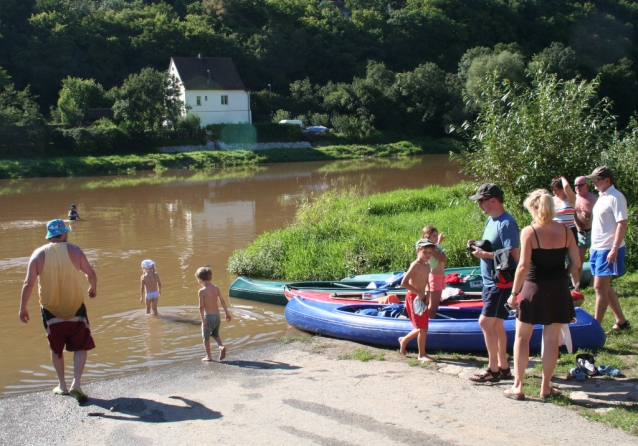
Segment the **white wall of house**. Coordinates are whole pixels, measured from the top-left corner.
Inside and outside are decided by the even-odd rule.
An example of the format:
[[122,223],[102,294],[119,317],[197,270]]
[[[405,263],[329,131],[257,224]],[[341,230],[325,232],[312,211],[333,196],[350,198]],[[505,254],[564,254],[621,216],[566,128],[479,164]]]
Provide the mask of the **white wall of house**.
[[185,92],[185,104],[191,106],[190,111],[199,115],[201,119],[201,125],[229,123],[238,123],[251,122],[250,101],[250,97],[249,92],[240,90],[235,91],[221,90],[194,90]]

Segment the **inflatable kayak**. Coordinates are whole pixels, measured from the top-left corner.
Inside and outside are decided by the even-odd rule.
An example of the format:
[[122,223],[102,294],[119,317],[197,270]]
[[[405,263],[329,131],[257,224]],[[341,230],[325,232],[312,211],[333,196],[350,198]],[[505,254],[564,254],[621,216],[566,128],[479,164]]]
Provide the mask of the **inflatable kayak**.
[[[405,290],[400,292],[395,290],[338,290],[333,292],[325,291],[294,289],[289,285],[284,286],[284,293],[288,301],[297,296],[305,299],[329,303],[334,305],[361,304],[377,305],[380,303],[398,303],[405,300]],[[440,307],[449,306],[463,308],[483,308],[483,303],[480,296],[469,296],[465,294],[461,294],[457,297],[444,300],[440,303]]]
[[[403,316],[393,317],[404,313],[402,303],[389,306],[378,306],[376,315],[369,304],[336,305],[329,303],[295,297],[290,300],[285,309],[285,318],[289,325],[304,331],[362,343],[394,347],[398,347],[398,338],[410,332],[413,328],[409,320]],[[442,316],[430,321],[426,345],[428,350],[479,352],[486,351],[483,334],[477,322],[481,309],[441,307],[438,313]],[[590,315],[580,308],[576,308],[576,319],[569,327],[574,349],[599,349],[605,344],[606,336],[600,324]],[[504,322],[508,342],[507,347],[511,352],[514,341],[516,319],[512,316]],[[530,343],[530,351],[540,351],[542,342],[542,326],[538,325],[534,327]],[[416,349],[416,338],[409,346]]]

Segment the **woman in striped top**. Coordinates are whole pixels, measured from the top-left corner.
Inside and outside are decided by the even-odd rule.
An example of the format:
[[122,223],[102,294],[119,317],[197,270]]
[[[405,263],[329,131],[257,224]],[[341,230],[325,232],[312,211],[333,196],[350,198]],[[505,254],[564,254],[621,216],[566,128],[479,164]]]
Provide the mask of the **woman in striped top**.
[[555,216],[554,221],[561,223],[573,232],[576,240],[577,238],[577,230],[574,219],[574,214],[575,212],[574,205],[576,201],[576,196],[566,178],[563,176],[558,178],[553,179],[551,183],[551,187],[554,197],[553,197],[556,216]]

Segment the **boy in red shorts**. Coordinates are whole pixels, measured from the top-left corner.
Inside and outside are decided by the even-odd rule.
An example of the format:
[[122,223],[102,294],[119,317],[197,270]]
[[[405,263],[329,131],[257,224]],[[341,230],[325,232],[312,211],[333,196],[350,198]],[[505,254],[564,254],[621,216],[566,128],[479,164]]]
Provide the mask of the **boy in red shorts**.
[[[399,338],[400,348],[401,355],[407,356],[407,346],[411,340],[417,337],[418,351],[418,360],[425,362],[431,362],[434,360],[428,356],[425,351],[425,346],[429,320],[429,312],[427,308],[429,301],[428,297],[430,269],[429,261],[435,249],[435,244],[428,239],[421,239],[416,242],[417,259],[411,264],[400,285],[408,290],[405,301],[406,310],[414,328],[408,335]],[[419,307],[423,308],[424,303],[425,311],[420,311]]]

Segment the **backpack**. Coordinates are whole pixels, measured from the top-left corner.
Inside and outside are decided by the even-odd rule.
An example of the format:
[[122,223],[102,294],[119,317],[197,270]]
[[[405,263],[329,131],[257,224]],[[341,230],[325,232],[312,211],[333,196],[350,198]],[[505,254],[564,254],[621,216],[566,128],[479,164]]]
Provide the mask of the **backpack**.
[[492,278],[497,288],[502,289],[512,288],[516,271],[517,263],[513,258],[509,248],[497,250],[494,253],[494,269],[492,273]]

